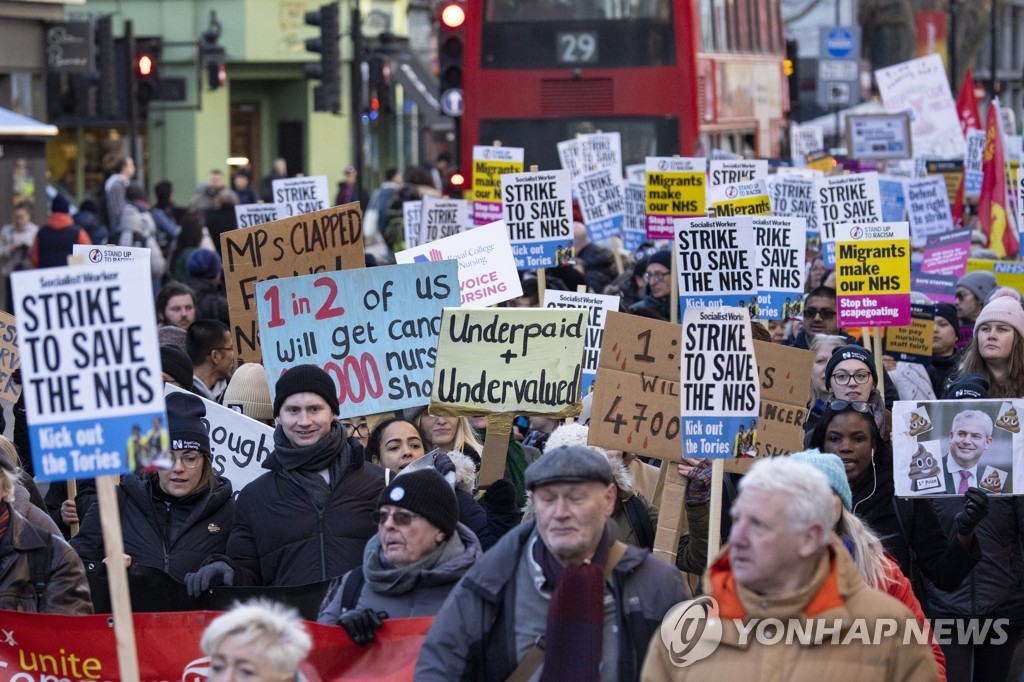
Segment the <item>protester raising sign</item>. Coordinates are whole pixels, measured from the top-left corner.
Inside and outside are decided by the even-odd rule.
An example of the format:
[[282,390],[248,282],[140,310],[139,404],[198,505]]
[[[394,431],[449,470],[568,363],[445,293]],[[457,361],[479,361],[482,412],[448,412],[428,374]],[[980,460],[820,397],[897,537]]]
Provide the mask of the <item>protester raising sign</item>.
[[517,268],[521,270],[552,267],[574,262],[574,242],[572,226],[571,180],[569,171],[546,171],[534,173],[505,174],[501,176],[504,220],[511,241]]
[[674,218],[705,215],[706,211],[706,160],[702,158],[646,157],[646,225],[648,239],[672,239],[675,229]]
[[[22,364],[22,379],[35,475],[39,480],[50,481],[129,473],[137,466],[142,468],[167,455],[166,420],[149,263],[134,262],[111,266],[72,266],[12,273],[12,283]],[[133,463],[129,445],[135,433],[155,428],[159,447],[149,449]]]
[[21,384],[14,381],[13,375],[20,365],[20,356],[18,346],[16,322],[14,317],[4,312],[0,312],[0,399],[13,403],[18,401],[22,391]]
[[224,273],[232,330],[237,356],[244,362],[262,363],[255,300],[255,284],[262,280],[345,269],[356,269],[365,267],[360,211],[356,202],[317,212],[249,228],[224,232],[221,237]]
[[683,426],[684,456],[717,458],[748,456],[753,454],[760,396],[758,376],[749,317],[746,309],[719,308],[688,308],[684,311],[682,333],[682,379],[681,411]]
[[755,236],[751,217],[738,216],[731,218],[714,219],[698,218],[680,219],[676,221],[675,249],[677,262],[681,308],[694,307],[747,306],[752,304],[756,310],[757,285]]
[[757,257],[756,266],[758,289],[757,301],[758,315],[761,319],[784,320],[793,316],[793,306],[800,298],[804,290],[804,256],[806,245],[806,222],[801,218],[756,217],[751,220],[756,240],[755,253]]
[[472,176],[473,224],[478,225],[488,224],[502,219],[501,198],[501,185],[500,176],[509,173],[521,173],[524,169],[524,148],[474,145],[472,152],[473,164]]
[[279,213],[276,204],[268,203],[260,204],[240,204],[234,206],[237,228],[245,228],[263,224],[275,221],[282,217]]
[[289,367],[312,363],[324,369],[337,384],[341,417],[352,417],[422,405],[430,394],[442,307],[459,305],[457,264],[451,260],[319,274],[261,282],[256,286],[261,336],[266,349],[264,360],[273,399],[276,380]]
[[835,266],[835,242],[837,225],[855,222],[878,222],[882,221],[880,192],[877,172],[839,176],[824,176],[815,179],[815,189],[818,226],[820,230],[825,264],[829,266]]
[[423,200],[420,228],[419,245],[425,244],[460,233],[469,226],[469,207],[467,201],[459,199],[445,199],[426,195]]
[[280,218],[286,218],[319,211],[329,208],[331,204],[326,176],[307,176],[272,180],[272,193]]
[[580,390],[587,311],[560,309],[462,309],[446,308],[442,315],[430,407],[431,414],[452,416],[491,413],[507,413],[547,415],[558,418],[578,415],[581,411]]
[[507,231],[501,220],[448,238],[396,253],[395,258],[399,264],[415,263],[450,259],[458,262],[459,287],[461,294],[461,306],[470,304],[476,307],[493,305],[522,296],[522,285],[517,274]]
[[622,237],[624,209],[624,183],[617,169],[605,167],[582,175],[575,184],[580,208],[591,242],[607,242],[613,238]]
[[870,224],[838,225],[836,231],[838,323],[840,327],[885,326],[906,326],[910,324],[910,258],[909,229],[907,222]]
[[607,316],[592,399],[589,443],[610,449],[626,451],[678,462],[682,455],[680,419],[678,415],[680,390],[680,341],[678,324],[637,318],[626,313],[610,312]]
[[586,396],[590,391],[595,379],[607,315],[619,309],[620,297],[618,296],[572,292],[546,289],[543,303],[545,308],[566,308],[583,309],[588,312],[585,344],[583,358],[583,372],[581,393]]

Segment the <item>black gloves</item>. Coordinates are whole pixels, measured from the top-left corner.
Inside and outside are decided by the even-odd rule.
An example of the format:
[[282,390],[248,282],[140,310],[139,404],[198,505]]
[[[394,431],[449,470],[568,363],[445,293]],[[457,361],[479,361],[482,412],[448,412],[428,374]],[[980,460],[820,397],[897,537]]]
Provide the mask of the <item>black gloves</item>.
[[234,571],[229,564],[223,561],[216,561],[202,567],[197,571],[186,575],[185,579],[188,595],[196,599],[211,586],[222,585],[229,586],[233,584]]
[[507,479],[502,478],[492,483],[487,489],[481,499],[481,503],[486,505],[495,509],[501,509],[509,507],[515,507],[516,491],[514,486]]
[[439,452],[433,458],[434,467],[444,478],[450,473],[454,473],[456,468],[450,457],[444,452]]
[[343,627],[354,643],[358,645],[366,645],[375,641],[376,637],[375,632],[383,626],[383,619],[388,619],[388,613],[380,612],[368,608],[361,610],[352,610],[341,615],[338,624]]
[[989,511],[989,503],[987,494],[981,489],[974,487],[970,487],[964,496],[964,509],[954,517],[954,521],[958,535],[968,535],[974,532],[975,527],[986,517]]

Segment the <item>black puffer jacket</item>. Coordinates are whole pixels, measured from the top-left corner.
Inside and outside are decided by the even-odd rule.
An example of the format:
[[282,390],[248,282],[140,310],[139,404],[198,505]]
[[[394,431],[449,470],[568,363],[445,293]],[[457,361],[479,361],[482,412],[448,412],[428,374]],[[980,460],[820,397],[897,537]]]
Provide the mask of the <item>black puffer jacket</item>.
[[[272,469],[244,487],[237,500],[235,523],[226,552],[236,572],[234,585],[292,586],[309,584],[337,577],[361,564],[364,548],[377,529],[371,518],[384,485],[384,470],[366,461],[345,442],[341,454],[343,475],[331,490],[323,512],[319,511],[306,490],[292,479],[286,478],[273,455],[263,465]],[[215,560],[225,557],[210,557]]]
[[10,521],[7,531],[0,540],[0,610],[6,610],[65,615],[87,615],[93,613],[88,584],[82,562],[63,539],[57,535],[51,535],[49,570],[47,581],[40,601],[33,581],[29,555],[36,552],[45,551],[44,533],[32,526],[6,502],[0,502],[10,510]]
[[[230,480],[218,476],[213,489],[197,492],[176,501],[153,491],[158,485],[156,473],[142,476],[131,475],[123,477],[117,489],[125,553],[132,557],[133,564],[162,570],[178,581],[183,581],[186,575],[197,570],[210,554],[224,553],[233,525],[234,505]],[[105,557],[98,505],[93,504],[81,523],[81,531],[70,544],[85,561],[100,561]]]
[[[930,584],[926,603],[929,617],[969,616],[999,618],[1009,618],[1013,627],[1024,626],[1024,556],[1021,551],[1024,540],[1024,498],[1014,497],[990,498],[989,514],[976,528],[975,533],[984,553],[981,560],[959,588],[951,591],[943,591]],[[963,507],[962,500],[958,497],[931,501],[943,526],[951,532],[954,517]]]

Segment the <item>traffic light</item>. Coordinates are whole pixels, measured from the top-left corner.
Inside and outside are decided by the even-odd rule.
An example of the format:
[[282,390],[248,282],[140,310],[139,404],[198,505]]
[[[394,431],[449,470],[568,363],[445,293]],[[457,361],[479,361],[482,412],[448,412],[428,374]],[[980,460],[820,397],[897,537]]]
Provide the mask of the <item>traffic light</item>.
[[786,57],[784,61],[784,66],[785,74],[788,80],[790,109],[791,113],[796,111],[799,107],[800,87],[798,68],[798,48],[797,41],[791,39],[786,41]]
[[320,80],[321,84],[314,88],[314,111],[339,113],[341,108],[340,60],[339,45],[340,34],[339,19],[339,9],[336,2],[321,6],[318,10],[306,11],[305,24],[320,27],[320,37],[306,39],[305,46],[307,51],[320,54],[320,62],[305,64],[305,74],[307,78]]
[[465,37],[466,6],[464,0],[451,0],[442,4],[440,8],[440,23],[438,37],[439,92],[442,100],[453,97],[452,91],[457,91],[458,100],[461,102]]
[[135,94],[140,115],[144,118],[150,101],[159,98],[160,86],[159,70],[162,48],[162,38],[136,38],[135,43],[135,50],[133,70],[136,85]]

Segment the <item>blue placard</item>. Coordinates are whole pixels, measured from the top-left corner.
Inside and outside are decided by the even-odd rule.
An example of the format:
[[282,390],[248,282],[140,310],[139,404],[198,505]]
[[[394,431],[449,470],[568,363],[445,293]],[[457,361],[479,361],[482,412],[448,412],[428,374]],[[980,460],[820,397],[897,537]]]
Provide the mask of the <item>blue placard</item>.
[[264,362],[273,399],[276,380],[288,367],[312,363],[328,371],[338,388],[340,417],[367,415],[426,404],[430,399],[442,309],[461,305],[456,260],[439,261],[334,272],[260,282],[256,285],[257,305]]
[[894,179],[879,178],[879,188],[881,199],[882,222],[901,222],[906,220],[906,200],[903,181]]

